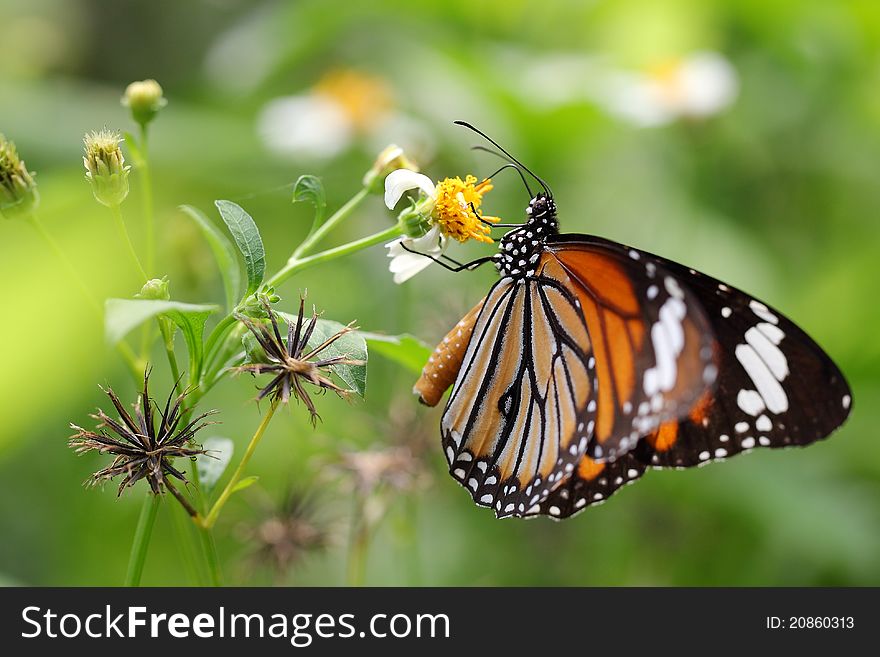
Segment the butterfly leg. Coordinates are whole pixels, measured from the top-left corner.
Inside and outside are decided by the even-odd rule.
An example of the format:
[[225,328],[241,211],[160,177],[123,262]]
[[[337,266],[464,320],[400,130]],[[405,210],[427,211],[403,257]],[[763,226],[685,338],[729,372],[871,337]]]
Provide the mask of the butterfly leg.
[[451,272],[458,272],[466,270],[472,270],[488,262],[493,261],[494,256],[487,256],[476,259],[467,263],[461,263],[447,256],[443,256],[445,259],[450,261],[453,265],[448,264],[442,260],[431,255],[422,253],[409,248],[402,242],[401,247],[408,252],[428,258]]
[[522,227],[522,224],[514,224],[494,223],[487,220],[483,218],[477,210],[473,202],[470,202],[470,207],[472,211],[479,221],[491,228],[518,228]]

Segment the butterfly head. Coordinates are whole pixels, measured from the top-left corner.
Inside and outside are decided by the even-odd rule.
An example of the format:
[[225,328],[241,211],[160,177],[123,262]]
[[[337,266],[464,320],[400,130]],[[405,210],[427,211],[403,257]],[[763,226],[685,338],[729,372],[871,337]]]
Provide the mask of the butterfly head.
[[555,222],[556,212],[556,206],[555,202],[550,194],[544,192],[540,192],[530,200],[529,204],[526,209],[526,213],[531,221],[552,218]]

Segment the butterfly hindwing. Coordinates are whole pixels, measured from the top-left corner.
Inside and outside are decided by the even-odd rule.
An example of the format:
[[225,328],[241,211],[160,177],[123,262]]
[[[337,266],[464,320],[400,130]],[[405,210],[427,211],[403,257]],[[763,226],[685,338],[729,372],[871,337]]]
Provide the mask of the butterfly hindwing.
[[632,451],[622,455],[613,462],[598,463],[585,455],[571,476],[554,489],[547,498],[527,511],[526,516],[545,515],[555,519],[563,519],[573,516],[590,506],[604,502],[620,488],[637,480],[644,472],[647,466]]
[[573,296],[556,282],[542,283],[533,278],[502,278],[490,291],[475,322],[464,358],[440,423],[443,444],[452,476],[468,489],[477,504],[492,507],[498,516],[523,516],[529,508],[541,502],[579,463],[595,423],[595,372],[589,337]]

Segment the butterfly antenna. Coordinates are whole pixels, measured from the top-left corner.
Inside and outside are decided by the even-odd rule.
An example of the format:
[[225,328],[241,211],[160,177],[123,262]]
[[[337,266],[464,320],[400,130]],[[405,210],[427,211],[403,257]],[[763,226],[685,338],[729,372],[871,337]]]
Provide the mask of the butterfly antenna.
[[[509,162],[498,169],[493,173],[486,177],[486,179],[490,179],[494,177],[502,171],[511,168],[515,170],[520,177],[530,197],[534,196],[526,179],[522,171],[515,163]],[[481,147],[474,147],[475,150],[484,150],[504,158],[504,156],[492,150]]]
[[518,160],[499,144],[485,133],[469,123],[457,119],[454,124],[465,127],[478,134],[499,149],[509,160],[534,178],[542,187],[548,196],[552,197],[552,192],[546,182],[538,176]]

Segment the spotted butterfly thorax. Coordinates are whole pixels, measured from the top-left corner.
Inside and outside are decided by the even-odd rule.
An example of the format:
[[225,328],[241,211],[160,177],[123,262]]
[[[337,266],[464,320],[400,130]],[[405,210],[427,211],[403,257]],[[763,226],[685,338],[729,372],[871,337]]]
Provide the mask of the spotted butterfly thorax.
[[425,404],[436,405],[450,384],[452,388],[441,421],[442,444],[452,476],[467,489],[478,505],[492,507],[498,517],[546,515],[561,519],[608,498],[620,487],[637,479],[649,468],[698,466],[756,448],[806,445],[829,435],[845,421],[851,409],[852,395],[840,370],[809,336],[779,312],[731,286],[653,254],[594,236],[558,233],[556,205],[547,185],[492,141],[523,174],[532,175],[544,189],[530,199],[525,223],[509,231],[500,241],[497,254],[474,262],[492,261],[501,276],[486,296],[453,328],[433,353],[414,389]]

